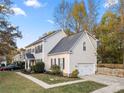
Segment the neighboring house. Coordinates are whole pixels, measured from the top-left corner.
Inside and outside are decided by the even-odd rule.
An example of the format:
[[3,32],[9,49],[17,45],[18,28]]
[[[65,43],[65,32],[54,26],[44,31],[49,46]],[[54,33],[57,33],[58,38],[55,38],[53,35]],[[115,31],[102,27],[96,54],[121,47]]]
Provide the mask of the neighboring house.
[[78,69],[79,73],[79,76],[95,74],[97,61],[96,51],[97,49],[97,41],[91,34],[86,31],[82,32],[69,36],[66,35],[64,31],[55,31],[53,33],[42,37],[36,41],[27,46],[26,45],[25,62],[25,69],[31,69],[29,68],[33,65],[35,65],[35,63],[40,61],[42,60],[45,64],[45,69],[48,70],[50,69],[52,65],[59,65],[61,69],[62,72],[63,70],[64,75],[68,76],[76,69]]
[[0,67],[2,63],[3,64],[6,66],[7,64],[6,57],[5,56],[0,56]]
[[24,62],[25,60],[25,49],[20,49],[16,50],[19,52],[13,57],[13,62]]

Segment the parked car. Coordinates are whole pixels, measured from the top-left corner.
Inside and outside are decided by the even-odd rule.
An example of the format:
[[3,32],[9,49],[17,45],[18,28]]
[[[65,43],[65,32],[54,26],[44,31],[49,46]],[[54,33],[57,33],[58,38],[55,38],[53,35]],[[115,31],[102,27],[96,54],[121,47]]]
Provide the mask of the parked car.
[[0,67],[0,71],[6,71],[7,69],[7,67]]
[[15,64],[11,64],[6,67],[8,71],[9,70],[17,70],[21,68]]
[[22,69],[20,67],[15,64],[11,64],[5,67],[1,67],[0,70],[1,71],[5,71],[9,70],[9,71],[13,70],[17,70]]

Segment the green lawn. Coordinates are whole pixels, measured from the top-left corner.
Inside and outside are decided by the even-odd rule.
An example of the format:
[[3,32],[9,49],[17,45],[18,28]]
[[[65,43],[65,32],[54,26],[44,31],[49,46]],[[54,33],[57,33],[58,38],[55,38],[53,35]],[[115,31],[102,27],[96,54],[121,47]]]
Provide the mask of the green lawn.
[[0,93],[90,93],[90,92],[100,88],[105,87],[105,85],[100,84],[90,81],[80,83],[76,84],[69,85],[61,87],[50,89],[44,89],[41,87],[37,85],[31,81],[18,75],[13,72],[0,72]]
[[121,91],[115,92],[118,93],[124,93],[124,90],[119,90]]
[[59,76],[52,75],[46,74],[32,74],[32,76],[47,83],[49,84],[53,84],[65,82],[70,81],[79,80],[81,78],[71,78]]

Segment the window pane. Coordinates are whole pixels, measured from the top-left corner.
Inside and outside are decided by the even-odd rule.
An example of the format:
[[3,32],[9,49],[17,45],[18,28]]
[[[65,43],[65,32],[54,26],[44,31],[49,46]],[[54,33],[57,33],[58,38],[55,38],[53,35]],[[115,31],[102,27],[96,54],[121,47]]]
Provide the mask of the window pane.
[[58,66],[60,66],[60,58],[58,58]]
[[56,59],[54,59],[54,65],[56,65]]

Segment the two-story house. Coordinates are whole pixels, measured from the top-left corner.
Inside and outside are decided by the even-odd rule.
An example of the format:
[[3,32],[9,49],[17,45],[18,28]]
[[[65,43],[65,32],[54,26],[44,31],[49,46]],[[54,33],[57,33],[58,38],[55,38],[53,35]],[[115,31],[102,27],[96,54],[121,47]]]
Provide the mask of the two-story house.
[[56,45],[57,45],[60,40],[65,37],[66,37],[66,35],[64,31],[54,31],[53,33],[46,35],[37,40],[29,45],[25,47],[26,51],[26,63],[27,61],[25,68],[30,68],[30,65],[36,64],[34,63],[37,62],[41,60],[44,62],[45,62],[45,69],[48,70],[48,54],[55,46]]
[[79,73],[79,76],[95,74],[97,61],[96,51],[97,49],[97,41],[95,37],[88,32],[86,31],[80,32],[76,34],[69,36],[66,35],[64,31],[56,31],[52,33],[42,37],[34,42],[27,46],[26,45],[26,49],[25,60],[26,60],[25,69],[30,69],[30,66],[35,64],[35,62],[37,62],[41,60],[45,63],[45,69],[48,70],[50,69],[52,65],[56,65],[55,64],[60,66],[61,70],[64,74],[64,75],[68,76],[76,69],[78,69]]

